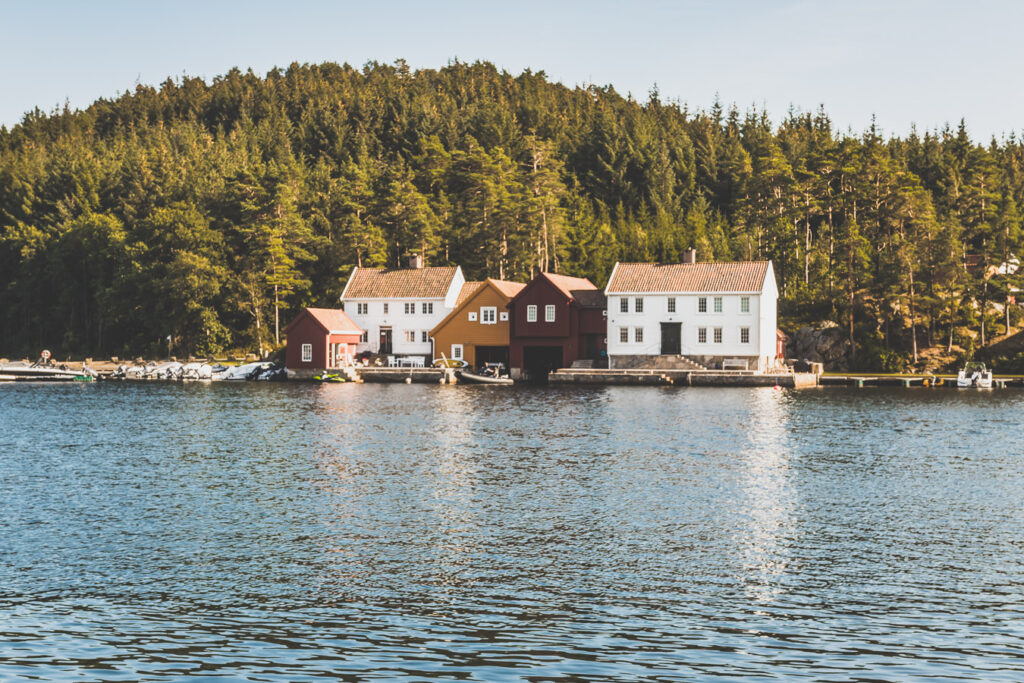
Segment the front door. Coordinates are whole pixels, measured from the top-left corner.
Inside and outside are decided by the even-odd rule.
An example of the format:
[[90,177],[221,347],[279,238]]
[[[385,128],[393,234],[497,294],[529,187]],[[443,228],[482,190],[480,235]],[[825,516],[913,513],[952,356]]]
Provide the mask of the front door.
[[679,355],[681,352],[681,323],[661,323],[661,355]]
[[392,340],[392,328],[380,328],[380,335],[378,354],[391,354],[393,349]]

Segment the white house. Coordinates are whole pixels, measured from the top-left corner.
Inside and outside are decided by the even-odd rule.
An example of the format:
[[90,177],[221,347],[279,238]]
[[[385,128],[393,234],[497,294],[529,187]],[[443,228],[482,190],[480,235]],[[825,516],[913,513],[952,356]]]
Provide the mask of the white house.
[[710,368],[745,368],[765,372],[775,367],[777,348],[777,287],[771,262],[698,263],[692,250],[683,264],[616,263],[605,291],[607,298],[607,347],[610,368],[649,367],[669,367],[672,358],[684,357]]
[[420,258],[414,258],[409,269],[355,268],[340,298],[342,308],[355,324],[365,331],[357,350],[400,356],[423,356],[428,362],[434,357],[429,332],[454,309],[465,279],[460,266],[422,267]]

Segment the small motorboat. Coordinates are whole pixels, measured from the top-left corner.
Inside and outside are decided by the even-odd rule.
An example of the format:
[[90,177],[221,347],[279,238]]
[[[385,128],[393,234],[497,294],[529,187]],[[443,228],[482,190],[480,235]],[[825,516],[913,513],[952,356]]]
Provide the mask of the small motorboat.
[[503,363],[487,363],[479,373],[475,373],[464,370],[458,371],[456,373],[460,380],[467,383],[502,385],[511,385],[515,383],[508,375]]
[[262,381],[283,381],[287,379],[287,372],[284,366],[279,364],[265,363],[263,367],[259,368],[254,377],[255,380]]
[[438,358],[432,361],[432,367],[439,368],[464,368],[468,367],[468,364],[465,360],[459,359]]
[[992,388],[993,384],[993,374],[991,370],[987,370],[985,364],[981,362],[974,361],[966,363],[962,370],[959,371],[957,378],[957,387]]
[[323,383],[342,383],[347,382],[347,378],[343,375],[337,372],[327,371],[326,370],[314,376],[313,380]]
[[249,380],[254,379],[261,369],[271,364],[263,362],[255,362],[242,365],[230,367],[221,373],[223,380]]
[[0,366],[0,375],[6,381],[69,381],[88,382],[96,379],[97,373],[90,368],[84,366],[79,370],[69,369],[66,365],[40,364],[29,365],[21,363],[13,363]]

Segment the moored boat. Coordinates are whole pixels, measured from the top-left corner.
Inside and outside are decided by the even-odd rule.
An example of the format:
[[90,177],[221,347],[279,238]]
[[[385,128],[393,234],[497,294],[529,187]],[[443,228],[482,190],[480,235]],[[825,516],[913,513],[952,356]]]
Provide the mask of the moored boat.
[[971,387],[980,388],[992,388],[993,384],[993,371],[986,369],[985,363],[974,361],[966,363],[962,370],[959,371],[957,378],[957,386],[963,388]]

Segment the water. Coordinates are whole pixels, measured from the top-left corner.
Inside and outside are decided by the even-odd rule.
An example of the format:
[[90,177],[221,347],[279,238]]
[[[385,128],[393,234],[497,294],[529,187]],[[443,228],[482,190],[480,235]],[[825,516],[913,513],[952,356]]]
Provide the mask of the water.
[[1019,442],[1024,393],[905,389],[826,390],[599,388],[579,390],[431,386],[105,383],[91,385],[0,385],[0,679],[89,680],[308,680],[312,678],[506,681],[1024,679],[1024,469]]

